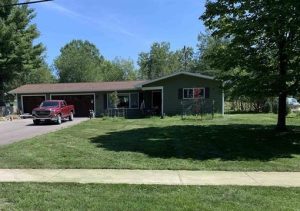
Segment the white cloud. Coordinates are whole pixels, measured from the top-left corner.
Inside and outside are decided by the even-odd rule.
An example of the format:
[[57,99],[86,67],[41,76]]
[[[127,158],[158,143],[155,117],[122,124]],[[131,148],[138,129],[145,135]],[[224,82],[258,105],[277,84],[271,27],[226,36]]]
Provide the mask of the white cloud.
[[103,30],[107,30],[124,35],[134,38],[138,38],[138,36],[126,29],[120,24],[121,22],[117,17],[113,16],[109,16],[98,18],[81,14],[77,12],[67,8],[59,4],[53,2],[49,2],[49,3],[44,5],[44,7],[54,10],[61,13],[62,14],[69,17],[80,21],[84,23],[92,25],[93,28],[96,29],[102,28]]

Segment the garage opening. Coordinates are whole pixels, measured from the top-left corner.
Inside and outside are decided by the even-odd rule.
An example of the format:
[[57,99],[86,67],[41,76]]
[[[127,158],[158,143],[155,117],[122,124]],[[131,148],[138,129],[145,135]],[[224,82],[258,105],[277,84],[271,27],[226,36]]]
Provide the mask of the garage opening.
[[52,95],[51,98],[53,100],[64,100],[66,101],[68,105],[74,105],[75,109],[75,117],[88,117],[89,115],[89,110],[94,110],[94,95]]
[[45,100],[45,96],[22,96],[23,108],[23,113],[29,113],[31,114],[33,109],[37,107]]

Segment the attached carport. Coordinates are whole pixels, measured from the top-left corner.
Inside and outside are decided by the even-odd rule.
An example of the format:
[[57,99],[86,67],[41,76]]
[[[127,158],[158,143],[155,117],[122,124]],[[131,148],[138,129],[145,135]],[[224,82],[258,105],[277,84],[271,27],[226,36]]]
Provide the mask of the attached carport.
[[66,101],[68,105],[74,105],[75,109],[75,117],[88,117],[89,115],[89,110],[95,110],[95,94],[51,94],[50,97],[51,100],[64,100]]

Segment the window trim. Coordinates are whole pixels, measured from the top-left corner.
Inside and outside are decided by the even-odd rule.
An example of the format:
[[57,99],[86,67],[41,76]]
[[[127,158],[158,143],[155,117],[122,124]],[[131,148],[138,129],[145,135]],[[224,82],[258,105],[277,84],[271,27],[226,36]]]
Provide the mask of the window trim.
[[[183,88],[183,99],[191,100],[192,99],[204,99],[205,97],[206,92],[205,94],[205,88],[203,87],[194,87],[196,88]],[[203,91],[203,97],[200,96],[199,98],[195,98],[194,94],[195,90],[195,89],[199,89]],[[193,97],[191,98],[186,98],[185,95],[185,90],[191,90],[192,89],[193,91]]]
[[[119,95],[122,96],[129,96],[129,106],[130,107],[126,108],[123,109],[138,110],[140,106],[139,103],[139,92],[132,92],[130,93],[117,93],[119,97]],[[132,108],[131,105],[131,94],[137,94],[138,98],[138,107],[136,108]],[[112,109],[114,108],[109,105],[110,104],[109,101],[110,95],[114,92],[109,92],[111,93],[107,93],[107,109]]]

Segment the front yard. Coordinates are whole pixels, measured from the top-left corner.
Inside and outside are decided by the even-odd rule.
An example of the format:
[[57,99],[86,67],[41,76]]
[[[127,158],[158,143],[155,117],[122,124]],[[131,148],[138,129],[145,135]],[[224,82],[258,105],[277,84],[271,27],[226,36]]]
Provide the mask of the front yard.
[[284,133],[276,133],[273,129],[276,122],[276,116],[271,114],[265,115],[255,114],[247,115],[230,115],[223,118],[203,121],[192,119],[182,120],[178,117],[167,118],[162,120],[158,118],[132,120],[116,119],[95,119],[76,126],[11,145],[0,148],[0,168],[81,168],[86,169],[101,168],[124,169],[170,169],[203,170],[264,171],[300,171],[300,117],[288,117],[288,121],[291,131]]
[[4,184],[0,184],[0,210],[299,210],[300,204],[300,188],[269,188],[247,187],[213,187],[163,186],[122,185],[90,185],[68,184],[17,184],[8,183]]

